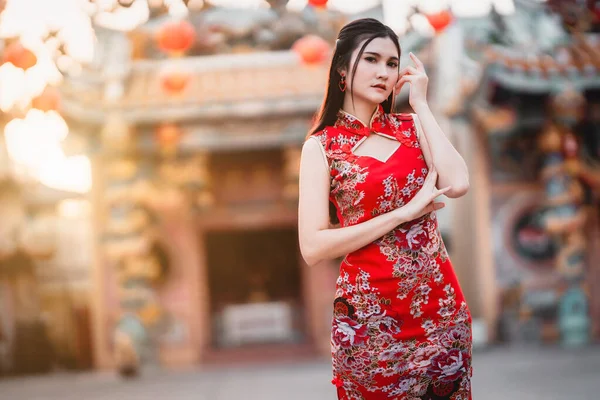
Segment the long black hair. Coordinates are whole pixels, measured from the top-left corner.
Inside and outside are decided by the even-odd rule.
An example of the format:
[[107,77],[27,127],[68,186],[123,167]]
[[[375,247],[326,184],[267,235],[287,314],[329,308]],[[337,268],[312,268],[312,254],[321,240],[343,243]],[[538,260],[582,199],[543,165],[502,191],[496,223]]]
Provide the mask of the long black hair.
[[[342,107],[344,99],[344,92],[340,89],[339,84],[342,77],[339,71],[344,69],[349,71],[350,63],[353,53],[363,41],[364,42],[352,67],[352,81],[350,85],[350,94],[353,99],[353,82],[358,63],[367,45],[377,38],[391,38],[398,51],[398,58],[400,58],[401,51],[398,37],[393,30],[376,19],[370,18],[365,18],[352,21],[341,29],[338,36],[330,68],[327,88],[323,102],[315,120],[315,124],[309,132],[309,136],[335,123],[337,119],[337,113]],[[382,104],[385,113],[390,113],[393,107],[394,93],[392,93]]]

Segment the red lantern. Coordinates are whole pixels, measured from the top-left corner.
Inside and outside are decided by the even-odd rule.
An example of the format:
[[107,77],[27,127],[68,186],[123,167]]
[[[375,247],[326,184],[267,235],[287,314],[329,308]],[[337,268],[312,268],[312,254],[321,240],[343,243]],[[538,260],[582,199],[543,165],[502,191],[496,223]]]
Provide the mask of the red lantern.
[[58,110],[60,103],[60,95],[57,89],[48,85],[41,94],[32,100],[32,107],[45,112],[53,110],[55,111]]
[[452,22],[452,15],[448,10],[444,10],[434,14],[427,14],[426,17],[437,34],[442,31]]
[[292,47],[292,50],[297,53],[305,64],[318,64],[326,60],[330,51],[329,43],[320,37],[315,35],[308,35],[297,40]]
[[190,74],[186,72],[173,71],[171,72],[167,72],[162,74],[161,79],[161,85],[164,91],[171,95],[178,94],[182,92],[187,86],[190,80]]
[[184,53],[191,48],[194,42],[196,34],[193,25],[187,21],[183,20],[179,21],[169,21],[162,26],[157,33],[156,38],[157,44],[160,49],[166,53],[175,54],[175,55]]
[[26,70],[34,66],[37,62],[37,57],[29,50],[22,46],[22,44],[18,42],[14,42],[5,49],[3,57],[3,63],[11,62],[15,66],[22,69]]
[[309,0],[308,3],[310,5],[314,7],[321,8],[327,7],[326,6],[329,0]]

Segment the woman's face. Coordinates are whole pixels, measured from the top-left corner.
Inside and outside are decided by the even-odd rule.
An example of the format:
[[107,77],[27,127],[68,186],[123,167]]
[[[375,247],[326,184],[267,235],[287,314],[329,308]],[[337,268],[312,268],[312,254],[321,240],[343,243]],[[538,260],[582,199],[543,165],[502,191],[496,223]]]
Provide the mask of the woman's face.
[[346,73],[346,80],[348,89],[346,92],[349,96],[352,90],[355,101],[363,101],[374,105],[379,104],[386,100],[390,95],[398,80],[399,70],[399,56],[398,51],[394,43],[391,39],[387,38],[376,38],[369,43],[365,48],[363,53],[358,61],[354,79],[351,75],[353,67],[363,42],[354,51],[350,63],[349,69]]

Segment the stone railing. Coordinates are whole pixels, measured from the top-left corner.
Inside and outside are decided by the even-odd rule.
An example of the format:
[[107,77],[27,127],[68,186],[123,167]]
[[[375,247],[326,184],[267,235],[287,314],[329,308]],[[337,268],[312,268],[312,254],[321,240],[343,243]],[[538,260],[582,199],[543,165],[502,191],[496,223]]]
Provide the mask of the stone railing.
[[[129,71],[117,84],[122,84],[121,96],[107,100],[106,95],[106,86],[114,83],[102,78],[83,75],[79,78],[66,81],[63,88],[63,109],[67,115],[90,122],[101,122],[109,111],[118,111],[129,122],[152,122],[166,119],[175,120],[192,119],[200,117],[217,118],[229,115],[255,117],[269,113],[285,113],[297,111],[313,112],[320,104],[327,81],[327,63],[315,66],[307,66],[300,63],[296,55],[289,51],[237,54],[183,58],[178,60],[147,60],[134,62]],[[180,93],[170,95],[161,87],[161,78],[167,69],[172,73],[189,73],[189,81]]]

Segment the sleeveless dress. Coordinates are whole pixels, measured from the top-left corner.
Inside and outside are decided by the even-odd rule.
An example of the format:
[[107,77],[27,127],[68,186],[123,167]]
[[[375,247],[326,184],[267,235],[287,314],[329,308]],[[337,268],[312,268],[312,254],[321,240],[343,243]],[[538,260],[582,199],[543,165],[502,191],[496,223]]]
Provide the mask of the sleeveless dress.
[[[331,336],[333,376],[339,399],[440,399],[471,400],[471,351],[472,345],[471,316],[439,231],[435,213],[430,213],[400,226],[371,243],[347,255],[341,263],[336,286]],[[330,200],[335,206],[341,227],[358,224],[404,205],[420,190],[429,171],[418,142],[418,125],[413,114],[385,114],[380,105],[367,126],[350,114],[340,111],[336,123],[309,137],[320,142],[330,171]],[[373,157],[353,154],[353,149],[371,134],[378,134],[400,142],[398,149],[384,162]]]

